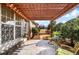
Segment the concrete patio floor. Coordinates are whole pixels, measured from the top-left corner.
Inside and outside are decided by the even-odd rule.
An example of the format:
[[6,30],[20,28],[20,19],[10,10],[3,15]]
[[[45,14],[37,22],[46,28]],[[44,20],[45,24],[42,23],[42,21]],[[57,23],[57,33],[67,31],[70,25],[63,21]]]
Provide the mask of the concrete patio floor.
[[13,55],[55,55],[56,54],[57,46],[53,45],[49,45],[48,42],[48,40],[30,40],[26,42],[25,42],[22,47],[18,49],[14,52],[13,51]]

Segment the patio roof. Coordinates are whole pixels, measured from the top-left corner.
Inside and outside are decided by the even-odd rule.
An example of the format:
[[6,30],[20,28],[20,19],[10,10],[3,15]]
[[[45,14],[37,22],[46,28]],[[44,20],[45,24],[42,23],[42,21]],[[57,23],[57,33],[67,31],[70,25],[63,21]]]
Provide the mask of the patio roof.
[[78,4],[70,3],[15,3],[17,4],[12,4],[14,5],[10,4],[8,5],[12,5],[13,9],[14,7],[13,6],[17,7],[15,9],[20,11],[21,14],[22,12],[23,17],[27,18],[31,20],[54,20],[65,13],[72,8]]

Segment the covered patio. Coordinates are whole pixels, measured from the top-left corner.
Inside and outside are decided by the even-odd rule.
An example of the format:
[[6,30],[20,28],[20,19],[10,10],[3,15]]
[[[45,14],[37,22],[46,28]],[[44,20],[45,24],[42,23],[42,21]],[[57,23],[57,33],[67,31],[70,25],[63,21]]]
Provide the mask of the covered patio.
[[[37,40],[34,40],[36,39],[31,40],[32,27],[38,27],[36,23],[33,22],[36,20],[41,20],[39,21],[44,20],[49,20],[51,21],[50,24],[55,20],[66,14],[75,8],[75,6],[79,5],[78,4],[72,3],[7,3],[3,4],[0,4],[0,16],[1,14],[0,19],[1,19],[0,21],[2,22],[1,25],[4,24],[8,25],[7,24],[7,23],[2,20],[3,19],[2,17],[10,18],[9,17],[8,15],[12,16],[14,16],[9,19],[15,19],[11,21],[14,21],[16,25],[14,25],[13,30],[14,30],[13,33],[14,33],[13,35],[14,39],[13,37],[15,43],[14,43],[10,42],[6,40],[5,39],[6,43],[3,41],[3,43],[0,43],[1,47],[1,48],[0,48],[2,52],[1,53],[6,50],[7,51],[8,48],[9,50],[9,47],[6,49],[5,46],[8,46],[11,44],[9,43],[13,44],[13,46],[20,42],[23,42],[21,46],[21,47],[16,50],[11,54],[24,55],[22,54],[27,55],[54,55],[58,52],[55,51],[57,50],[59,46],[53,44],[53,45],[48,44],[49,40],[43,40],[43,38],[39,38],[39,36]],[[50,25],[50,33],[47,33],[51,36],[52,34],[52,28],[51,26],[53,25]],[[13,11],[13,14],[10,14],[10,11],[12,13]],[[7,12],[6,10],[8,10],[8,12]],[[6,15],[5,12],[5,10],[6,11]],[[39,35],[41,35],[40,32]],[[1,49],[3,48],[4,46],[4,49]],[[15,28],[18,27],[17,29]],[[2,33],[1,30],[0,32]],[[15,33],[18,32],[17,34]],[[1,39],[0,42],[2,39],[1,37]],[[11,45],[10,48],[12,47]],[[7,43],[7,45],[5,44]],[[42,31],[41,32],[42,34]],[[18,42],[15,42],[16,41]]]
[[[16,4],[5,4],[12,9],[20,15],[26,20],[24,21],[32,21],[41,20],[39,21],[44,20],[50,20],[51,22],[49,23],[52,23],[52,21],[57,19],[65,14],[67,14],[67,13],[75,8],[76,5],[77,7],[77,4],[69,3],[54,3],[56,4],[52,3],[20,3]],[[30,30],[28,34],[29,34],[29,38],[30,40],[31,28],[32,25],[29,24],[30,28],[29,26],[29,30]],[[36,24],[35,23],[35,25],[36,25]]]

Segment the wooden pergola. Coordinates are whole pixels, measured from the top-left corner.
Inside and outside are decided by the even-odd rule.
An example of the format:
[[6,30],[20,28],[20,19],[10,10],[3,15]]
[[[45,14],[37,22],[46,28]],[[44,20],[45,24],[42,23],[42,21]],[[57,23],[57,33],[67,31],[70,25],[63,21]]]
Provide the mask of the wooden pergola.
[[62,15],[71,9],[78,4],[70,3],[16,3],[14,4],[7,4],[7,6],[11,7],[13,10],[20,14],[23,18],[27,19],[28,18],[30,20],[54,20]]
[[[20,16],[22,16],[25,20],[30,20],[33,21],[33,20],[51,20],[52,23],[52,20],[54,20],[66,13],[67,11],[71,10],[73,7],[75,7],[77,4],[74,3],[15,3],[14,5],[13,3],[7,3],[6,6],[10,7],[11,9],[13,9],[16,13],[18,13]],[[28,39],[30,39],[31,30],[30,30],[30,23],[29,23],[29,34],[28,34]],[[51,32],[51,35],[52,35],[52,32]],[[52,30],[51,31],[52,31]]]

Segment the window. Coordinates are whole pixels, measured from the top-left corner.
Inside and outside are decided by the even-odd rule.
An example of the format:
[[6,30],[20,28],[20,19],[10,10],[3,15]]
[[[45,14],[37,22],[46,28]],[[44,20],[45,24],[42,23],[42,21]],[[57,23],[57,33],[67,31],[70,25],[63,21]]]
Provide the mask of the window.
[[18,39],[16,38],[21,38],[21,27],[16,26],[15,29],[15,34],[16,32],[15,38]]
[[16,25],[21,25],[21,19],[22,19],[17,13],[16,15]]
[[14,11],[11,9],[7,7],[3,4],[1,5],[2,9],[1,7],[2,16],[0,17],[2,17],[1,21],[5,23],[8,21],[14,21]]
[[13,36],[14,32],[13,33],[14,29],[14,26],[13,25],[3,24],[1,26],[1,31],[2,43],[5,43],[7,41],[15,39],[14,38],[14,34]]
[[13,40],[14,38],[14,25],[10,24],[12,20],[13,22],[14,20],[14,11],[7,7],[3,4],[1,6],[1,15],[2,13],[1,18],[1,41],[2,39],[1,43],[4,43],[10,40]]

